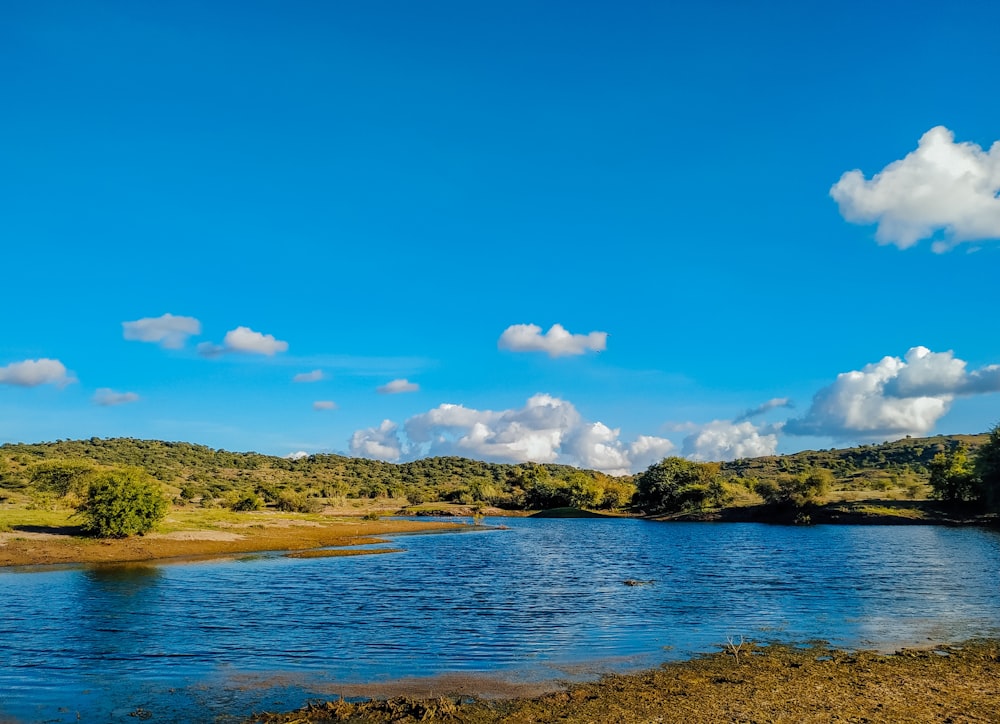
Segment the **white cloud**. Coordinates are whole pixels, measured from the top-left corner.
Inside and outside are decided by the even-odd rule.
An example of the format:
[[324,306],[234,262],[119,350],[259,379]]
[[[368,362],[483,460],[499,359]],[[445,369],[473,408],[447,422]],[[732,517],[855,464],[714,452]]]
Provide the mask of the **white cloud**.
[[309,453],[302,451],[298,451],[296,452],[290,453],[284,456],[285,459],[293,460],[297,460],[309,457]]
[[654,436],[639,435],[629,447],[629,454],[632,472],[638,472],[646,469],[651,465],[661,460],[672,452],[675,447],[674,443],[668,439]]
[[784,431],[793,434],[829,436],[842,439],[895,439],[908,435],[926,435],[949,409],[956,396],[984,394],[1000,391],[1000,366],[992,365],[969,372],[965,361],[955,358],[953,352],[935,353],[923,346],[910,348],[904,358],[888,356],[857,371],[840,373],[833,384],[817,392],[805,417],[788,421]]
[[26,360],[9,364],[4,367],[0,367],[0,384],[6,384],[24,387],[32,387],[44,384],[51,384],[61,387],[77,381],[59,360],[42,358],[37,360]]
[[122,323],[124,339],[128,340],[155,343],[159,343],[163,348],[176,349],[183,347],[188,337],[201,334],[201,324],[195,317],[177,316],[168,313],[156,318],[146,318]]
[[607,333],[596,331],[585,334],[572,334],[559,324],[554,324],[543,336],[541,327],[533,324],[516,324],[508,327],[499,338],[498,348],[516,352],[527,352],[538,351],[547,353],[551,357],[581,355],[589,351],[599,352],[606,348]]
[[701,429],[685,438],[683,445],[683,454],[690,459],[700,461],[719,461],[776,454],[777,437],[774,433],[768,432],[748,421],[736,422],[721,420],[715,420],[701,427]]
[[337,406],[335,402],[327,400],[321,400],[313,402],[313,409],[319,411],[331,410],[335,410]]
[[563,455],[575,460],[578,466],[601,471],[613,475],[626,475],[630,472],[631,464],[629,453],[624,444],[619,440],[620,430],[610,428],[600,422],[580,424],[567,435],[562,448]]
[[[404,454],[415,456],[428,455],[438,456],[455,455],[502,462],[557,462],[619,475],[644,469],[653,458],[658,459],[673,446],[667,439],[642,436],[627,447],[619,438],[621,432],[600,422],[585,421],[570,402],[545,394],[535,394],[521,408],[496,411],[475,409],[455,404],[444,404],[408,419],[404,426],[407,444],[402,444],[395,424],[387,421],[378,429],[358,430],[351,441],[351,449],[359,454],[393,460]],[[383,446],[388,454],[379,456],[372,451]]]
[[288,350],[288,343],[276,339],[273,335],[260,333],[244,326],[240,326],[226,333],[221,346],[209,342],[203,343],[198,346],[199,353],[207,357],[213,357],[228,353],[258,354],[268,356]]
[[118,392],[109,388],[98,388],[93,397],[93,402],[100,406],[114,406],[136,402],[140,399],[139,395],[133,392]]
[[353,455],[364,457],[393,461],[398,460],[402,454],[402,448],[398,432],[398,426],[390,420],[384,420],[379,427],[355,431],[350,440],[350,450]]
[[754,408],[748,409],[734,419],[733,422],[737,423],[745,421],[766,413],[772,409],[781,408],[789,408],[793,406],[789,398],[773,398]]
[[317,369],[310,372],[299,373],[293,376],[293,382],[298,383],[311,383],[321,381],[326,377],[321,369]]
[[1000,238],[1000,140],[987,151],[972,143],[954,143],[954,133],[939,125],[924,134],[915,150],[902,159],[891,163],[869,181],[860,170],[848,171],[829,191],[845,219],[856,224],[877,223],[876,240],[881,244],[894,244],[903,249],[942,232],[944,237],[933,245],[933,251],[944,251],[962,242]]
[[381,394],[394,394],[407,393],[419,391],[419,385],[415,383],[410,382],[406,379],[395,379],[384,385],[378,387],[377,392]]

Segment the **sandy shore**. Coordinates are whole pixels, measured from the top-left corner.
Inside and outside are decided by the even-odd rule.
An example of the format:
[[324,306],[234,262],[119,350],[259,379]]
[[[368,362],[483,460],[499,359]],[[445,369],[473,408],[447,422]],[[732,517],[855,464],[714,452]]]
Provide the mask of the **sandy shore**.
[[[386,542],[377,536],[463,528],[458,524],[435,521],[363,520],[359,518],[339,518],[319,520],[302,520],[254,516],[243,522],[217,523],[209,528],[155,533],[123,539],[97,539],[84,536],[74,527],[19,526],[0,534],[0,566],[44,565],[48,564],[129,562],[186,557],[218,556],[265,551],[303,551],[333,546],[340,547]],[[360,551],[345,548],[331,553],[356,554]]]
[[597,682],[572,686],[562,691],[538,696],[503,699],[475,699],[474,683],[454,679],[428,683],[438,693],[428,698],[397,697],[352,704],[338,699],[287,713],[257,715],[248,720],[259,724],[314,724],[320,722],[406,722],[427,721],[524,724],[556,721],[615,723],[654,722],[776,724],[815,722],[895,723],[900,722],[997,723],[1000,719],[1000,642],[990,641],[924,650],[903,650],[891,655],[868,652],[840,652],[819,648],[801,649],[781,646],[745,647],[737,661],[733,654],[721,653],[634,674],[607,676]]

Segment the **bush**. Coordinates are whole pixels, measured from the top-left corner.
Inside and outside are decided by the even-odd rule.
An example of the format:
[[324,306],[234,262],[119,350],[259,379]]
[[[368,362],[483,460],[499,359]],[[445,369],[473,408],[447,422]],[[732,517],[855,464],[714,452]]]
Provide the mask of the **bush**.
[[817,469],[807,473],[802,473],[796,476],[788,475],[780,475],[777,480],[763,480],[756,483],[754,490],[768,505],[801,507],[815,502],[827,492],[831,483],[832,475],[827,469]]
[[229,505],[230,509],[235,512],[247,512],[260,510],[263,506],[263,501],[256,493],[248,492],[233,498]]
[[158,483],[142,470],[137,468],[126,468],[106,472],[98,475],[91,481],[85,498],[77,512],[84,520],[83,529],[87,532],[101,537],[118,538],[145,534],[164,518],[168,509],[168,503],[162,492]]
[[315,498],[308,497],[303,493],[288,491],[283,491],[277,495],[275,506],[280,511],[291,512],[314,513],[319,511],[321,507],[320,501]]

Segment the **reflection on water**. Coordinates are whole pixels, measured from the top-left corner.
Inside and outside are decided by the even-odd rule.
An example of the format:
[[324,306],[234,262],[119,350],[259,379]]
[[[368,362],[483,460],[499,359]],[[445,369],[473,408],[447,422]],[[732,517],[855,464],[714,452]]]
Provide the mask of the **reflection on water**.
[[[731,634],[762,640],[802,641],[820,638],[841,646],[888,647],[1000,634],[1000,536],[992,531],[930,527],[786,527],[749,524],[657,524],[634,520],[511,520],[502,521],[511,529],[397,538],[405,553],[376,556],[292,559],[272,555],[180,565],[105,566],[30,573],[0,572],[0,715],[23,721],[136,720],[127,716],[139,706],[166,719],[206,719],[220,713],[246,714],[254,709],[299,706],[310,694],[335,692],[338,684],[388,681],[402,677],[471,672],[497,672],[512,678],[563,676],[569,665],[598,660],[619,669],[655,664],[664,659],[715,648]],[[624,579],[653,581],[652,585],[624,586]]]

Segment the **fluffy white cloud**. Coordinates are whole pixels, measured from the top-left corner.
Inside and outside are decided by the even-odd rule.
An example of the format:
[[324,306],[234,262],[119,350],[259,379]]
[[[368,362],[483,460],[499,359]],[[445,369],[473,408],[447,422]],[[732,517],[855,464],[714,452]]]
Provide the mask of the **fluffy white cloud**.
[[283,457],[286,459],[293,460],[297,460],[309,457],[309,453],[302,451],[298,451],[296,452],[290,453]]
[[213,357],[228,353],[258,354],[268,356],[272,356],[277,353],[286,351],[289,343],[275,339],[274,335],[260,333],[242,325],[227,332],[221,345],[206,342],[198,346],[199,353],[207,357]]
[[640,435],[629,446],[629,454],[632,472],[638,472],[646,469],[654,463],[658,462],[671,453],[675,448],[674,443],[668,439],[652,436]]
[[357,454],[394,460],[403,455],[455,455],[504,462],[559,462],[618,475],[643,469],[672,448],[670,441],[643,435],[627,447],[619,438],[621,432],[602,423],[585,421],[570,402],[545,394],[535,394],[521,408],[496,411],[475,409],[455,404],[445,404],[407,419],[404,426],[407,444],[402,443],[395,424],[385,420],[380,427],[357,431],[351,439],[351,450]]
[[567,435],[561,450],[566,457],[575,460],[578,466],[601,471],[613,475],[628,475],[632,464],[626,446],[619,440],[620,430],[610,428],[600,422],[580,424]]
[[955,143],[953,132],[939,125],[924,134],[915,150],[902,159],[891,163],[869,181],[860,170],[848,171],[829,191],[845,219],[855,223],[877,223],[876,240],[882,244],[894,244],[903,249],[943,231],[944,241],[935,242],[933,249],[939,253],[961,242],[1000,238],[1000,140],[987,151],[972,143]]
[[321,369],[317,369],[310,372],[299,373],[293,376],[293,382],[298,383],[311,383],[321,381],[326,377]]
[[993,365],[969,372],[965,361],[955,358],[953,352],[935,353],[923,346],[910,348],[903,359],[889,356],[860,370],[840,373],[834,383],[817,392],[805,417],[788,421],[784,431],[794,434],[821,435],[844,439],[895,439],[908,435],[926,435],[950,408],[955,396],[982,394],[1000,391],[1000,366]]
[[737,423],[745,421],[761,415],[773,409],[780,408],[789,408],[793,406],[789,398],[773,398],[754,408],[750,408],[735,418],[733,422]]
[[517,410],[493,411],[480,411],[453,404],[444,404],[428,412],[410,418],[405,424],[407,436],[414,444],[430,443],[429,452],[433,455],[462,455],[484,459],[512,462],[556,462],[565,433],[579,424],[580,416],[572,404],[541,393],[529,399],[525,407]]
[[140,399],[139,395],[133,392],[118,392],[109,388],[98,388],[93,397],[93,402],[100,406],[114,406],[136,402]]
[[551,357],[581,355],[588,351],[602,352],[606,347],[607,333],[597,331],[586,334],[572,334],[559,324],[554,324],[543,336],[541,327],[533,324],[517,324],[509,327],[503,332],[498,341],[498,348],[516,352],[525,352],[538,351],[547,353]]
[[394,394],[407,393],[419,391],[419,385],[411,382],[405,379],[395,379],[384,385],[378,387],[376,391],[380,394]]
[[398,432],[398,426],[390,420],[384,420],[379,427],[355,431],[350,440],[350,450],[353,455],[392,461],[398,460],[402,454],[402,447]]
[[685,438],[683,445],[683,454],[690,459],[700,461],[719,461],[776,454],[777,436],[773,433],[757,427],[748,421],[736,422],[717,420],[705,425],[698,431]]
[[183,347],[188,337],[201,334],[201,324],[195,317],[177,316],[168,313],[156,318],[146,318],[122,323],[124,339],[128,340],[154,343],[158,343],[165,348],[175,349]]
[[36,360],[26,360],[9,364],[4,367],[0,367],[0,384],[6,384],[24,387],[32,387],[44,384],[51,384],[61,387],[76,381],[59,360],[43,358]]
[[327,400],[321,400],[313,402],[313,409],[318,411],[333,410],[337,408],[337,406],[335,402]]

